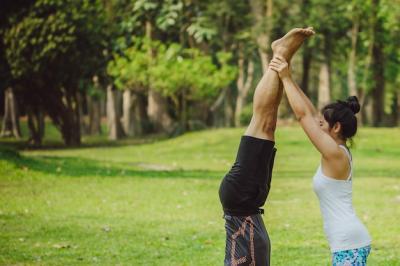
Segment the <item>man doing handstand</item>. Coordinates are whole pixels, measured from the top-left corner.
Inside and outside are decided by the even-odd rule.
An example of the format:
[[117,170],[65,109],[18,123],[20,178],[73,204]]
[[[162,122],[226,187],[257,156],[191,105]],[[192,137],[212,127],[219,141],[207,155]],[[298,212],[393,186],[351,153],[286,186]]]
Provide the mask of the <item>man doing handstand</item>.
[[[274,136],[276,125],[278,108],[282,95],[282,88],[278,74],[274,71],[268,68],[256,88],[253,100],[253,114],[250,123],[241,139],[236,159],[232,167],[222,180],[219,190],[219,194],[224,213],[226,234],[225,265],[270,265],[270,253],[271,247],[269,237],[261,216],[264,212],[261,208],[266,201],[270,188],[273,167],[276,150]],[[291,58],[306,38],[314,34],[312,28],[296,28],[287,33],[284,37],[272,43],[272,50],[275,56],[279,55],[289,62]]]

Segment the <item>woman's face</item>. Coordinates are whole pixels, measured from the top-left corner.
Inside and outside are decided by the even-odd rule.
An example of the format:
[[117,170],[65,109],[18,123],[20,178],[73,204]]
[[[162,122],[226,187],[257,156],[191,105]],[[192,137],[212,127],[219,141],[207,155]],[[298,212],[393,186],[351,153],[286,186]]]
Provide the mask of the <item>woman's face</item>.
[[330,134],[330,130],[329,123],[327,122],[322,114],[320,114],[319,117],[319,125],[323,131],[327,133],[328,134]]

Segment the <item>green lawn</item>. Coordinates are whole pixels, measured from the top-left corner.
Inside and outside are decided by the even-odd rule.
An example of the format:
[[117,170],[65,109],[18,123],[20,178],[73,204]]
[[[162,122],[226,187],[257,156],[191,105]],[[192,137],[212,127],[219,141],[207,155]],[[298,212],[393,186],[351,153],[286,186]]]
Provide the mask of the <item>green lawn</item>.
[[[224,253],[224,222],[217,193],[221,178],[233,162],[243,128],[214,130],[186,134],[177,138],[157,141],[153,139],[133,140],[95,145],[100,140],[91,138],[84,140],[92,146],[74,149],[62,149],[56,145],[50,149],[14,151],[7,147],[20,147],[10,140],[4,141],[0,150],[0,265],[222,265]],[[275,165],[271,191],[265,208],[264,220],[272,242],[272,265],[329,265],[330,255],[327,243],[324,237],[318,203],[311,186],[311,178],[318,164],[319,156],[298,127],[278,128],[276,139],[278,151]],[[356,211],[368,228],[373,239],[373,249],[369,259],[369,265],[400,265],[400,129],[377,129],[361,128],[353,149],[355,166],[354,189],[354,203]],[[45,143],[58,142],[57,136]]]

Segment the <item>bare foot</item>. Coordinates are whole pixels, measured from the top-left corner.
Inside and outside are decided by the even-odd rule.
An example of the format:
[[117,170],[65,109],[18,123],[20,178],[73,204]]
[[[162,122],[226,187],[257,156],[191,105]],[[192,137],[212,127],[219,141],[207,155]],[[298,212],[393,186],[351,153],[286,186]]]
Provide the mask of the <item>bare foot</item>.
[[290,31],[283,37],[273,42],[271,46],[273,51],[274,55],[279,55],[285,58],[289,62],[294,54],[298,49],[306,38],[310,36],[315,34],[312,27],[306,28],[295,28]]

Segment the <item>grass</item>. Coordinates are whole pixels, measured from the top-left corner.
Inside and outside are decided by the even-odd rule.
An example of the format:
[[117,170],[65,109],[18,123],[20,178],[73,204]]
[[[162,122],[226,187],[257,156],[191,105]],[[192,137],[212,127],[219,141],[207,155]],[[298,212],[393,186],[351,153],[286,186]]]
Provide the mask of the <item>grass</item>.
[[[103,143],[104,137],[85,139],[86,146],[81,148],[65,149],[59,147],[59,135],[51,133],[46,143],[50,149],[15,151],[13,147],[21,148],[20,143],[9,140],[3,141],[0,150],[0,264],[5,265],[221,265],[223,261],[225,235],[221,209],[217,192],[221,178],[233,162],[243,129],[221,129],[191,133],[172,139],[162,139],[156,142],[154,138]],[[276,138],[278,151],[271,190],[265,209],[264,220],[272,242],[272,265],[329,265],[330,253],[323,232],[318,203],[311,187],[311,178],[318,164],[318,154],[310,144],[301,130],[296,127],[284,127],[278,129]],[[355,160],[354,192],[353,199],[356,211],[368,228],[373,239],[373,249],[369,259],[369,265],[400,265],[400,176],[399,172],[400,152],[400,129],[379,129],[361,128],[353,152]]]

